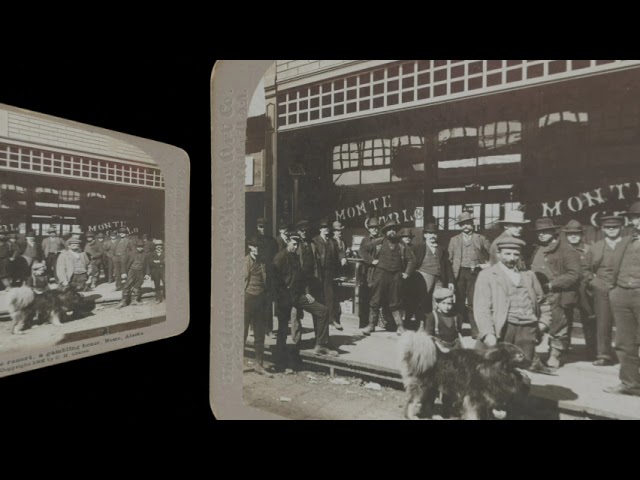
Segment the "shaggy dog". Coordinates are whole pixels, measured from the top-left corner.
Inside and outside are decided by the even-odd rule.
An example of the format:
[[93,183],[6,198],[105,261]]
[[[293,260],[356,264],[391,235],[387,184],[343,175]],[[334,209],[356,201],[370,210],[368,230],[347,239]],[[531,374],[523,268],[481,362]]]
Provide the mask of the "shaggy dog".
[[401,374],[408,399],[405,409],[405,417],[411,419],[433,415],[433,406],[438,393],[442,394],[443,416],[460,416],[464,419],[492,419],[492,410],[508,410],[516,399],[523,398],[529,393],[530,379],[517,368],[526,365],[525,355],[520,348],[512,344],[502,343],[483,351],[467,349],[449,350],[441,346],[438,340],[421,331],[415,332],[408,331],[400,338]]
[[30,287],[22,287],[11,289],[9,296],[9,313],[14,322],[12,329],[12,334],[21,334],[35,323],[44,323],[49,322],[55,326],[59,326],[66,321],[68,312],[73,311],[81,306],[83,302],[83,298],[71,284],[60,289],[48,290],[38,295]]

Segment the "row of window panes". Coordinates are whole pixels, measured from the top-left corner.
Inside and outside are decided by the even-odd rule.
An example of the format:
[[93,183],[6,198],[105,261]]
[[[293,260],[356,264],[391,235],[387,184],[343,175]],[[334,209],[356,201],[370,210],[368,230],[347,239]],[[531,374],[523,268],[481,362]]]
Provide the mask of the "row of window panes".
[[128,184],[158,187],[164,187],[164,179],[159,169],[132,166],[121,164],[47,152],[41,152],[24,147],[16,147],[0,144],[0,167],[6,167],[14,169],[24,170],[100,180],[113,181]]
[[[461,230],[461,228],[457,223],[457,217],[464,211],[471,213],[475,220],[476,229],[479,228],[486,229],[495,227],[501,218],[501,205],[505,211],[510,210],[516,210],[520,208],[520,203],[516,202],[508,202],[503,204],[498,203],[486,204],[477,204],[438,206],[434,206],[432,212],[441,230]],[[481,212],[484,207],[484,225],[480,225]],[[448,211],[448,216],[444,214]]]
[[525,60],[429,61],[424,60],[389,65],[371,71],[354,75],[280,94],[277,99],[279,124],[283,126],[353,113],[366,111],[489,87],[589,68],[616,62],[615,60]]
[[[36,196],[56,195],[61,200],[67,202],[78,202],[81,196],[80,192],[69,190],[61,190],[45,187],[36,187],[35,192]],[[0,184],[0,190],[7,191],[16,192],[17,194],[24,195],[27,191],[25,187],[11,184]],[[95,198],[106,199],[106,195],[96,192],[87,192],[87,198]]]

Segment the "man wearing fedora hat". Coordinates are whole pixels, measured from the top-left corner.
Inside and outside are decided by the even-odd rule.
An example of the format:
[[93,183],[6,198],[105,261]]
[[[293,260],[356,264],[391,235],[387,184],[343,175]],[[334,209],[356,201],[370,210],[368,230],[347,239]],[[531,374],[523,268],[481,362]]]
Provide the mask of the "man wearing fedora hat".
[[620,364],[619,377],[621,384],[604,389],[608,393],[640,396],[640,358],[639,354],[640,340],[640,200],[630,206],[629,211],[625,213],[633,227],[633,234],[622,238],[614,253],[612,282],[613,288],[609,293],[609,297],[616,328],[615,343],[615,350]]
[[[380,310],[385,314],[390,313],[397,326],[397,333],[402,334],[404,330],[401,308],[401,293],[402,283],[416,270],[416,260],[412,250],[399,240],[397,233],[400,229],[400,225],[393,220],[389,220],[382,229],[383,237],[373,240],[367,247],[367,254],[372,258],[371,265],[374,269],[372,275],[369,325],[361,331],[364,335],[368,335],[375,331]],[[391,319],[387,319],[387,324],[391,324]]]
[[457,216],[457,223],[463,231],[451,239],[448,248],[448,253],[453,269],[456,293],[456,306],[458,321],[458,329],[461,331],[465,318],[470,325],[472,338],[477,338],[478,331],[473,312],[473,305],[474,289],[478,271],[488,267],[491,245],[488,239],[482,235],[474,232],[474,217],[466,211]]
[[475,316],[478,328],[478,348],[492,347],[498,342],[512,343],[521,348],[530,364],[528,369],[533,372],[549,374],[553,372],[543,365],[535,350],[543,331],[548,329],[541,311],[541,304],[544,300],[544,294],[537,278],[531,271],[521,270],[517,268],[522,250],[525,246],[525,242],[515,237],[506,236],[497,239],[496,245],[498,262],[479,273],[474,294]]
[[[490,257],[489,261],[492,266],[498,262],[497,251],[497,240],[505,238],[515,238],[522,239],[522,237],[524,226],[530,223],[530,221],[524,219],[524,212],[517,210],[505,211],[505,218],[498,222],[503,226],[504,230],[492,243],[490,247]],[[520,271],[526,269],[526,245],[521,252],[517,267]]]
[[545,294],[545,301],[541,305],[543,313],[550,316],[549,335],[549,357],[546,365],[552,368],[560,368],[562,361],[562,355],[568,350],[570,343],[571,322],[572,317],[571,313],[576,306],[578,289],[581,276],[581,263],[578,253],[565,243],[560,241],[559,234],[560,226],[554,224],[551,218],[546,217],[536,220],[532,231],[536,233],[538,242],[533,252],[531,264],[531,269],[539,280]]
[[372,241],[380,237],[379,231],[380,225],[378,218],[374,217],[365,219],[365,226],[369,233],[362,240],[358,252],[363,261],[362,276],[362,280],[359,291],[360,297],[360,327],[364,327],[369,324],[370,314],[369,308],[370,300],[370,288],[368,284],[368,274],[373,258],[368,252],[368,247]]
[[592,247],[584,242],[584,230],[582,224],[576,220],[570,220],[562,230],[569,246],[570,246],[579,254],[581,265],[581,278],[578,290],[577,309],[571,311],[572,317],[576,310],[579,314],[586,346],[586,356],[588,360],[592,361],[596,360],[597,353],[596,326],[596,316],[593,309],[591,294],[587,292],[587,284],[589,280],[589,256]]
[[49,237],[44,238],[41,245],[42,246],[43,256],[47,266],[47,273],[49,276],[50,280],[55,280],[56,272],[56,266],[58,255],[66,249],[62,238],[58,236],[58,232],[55,227],[50,227],[47,232]]
[[[438,235],[439,231],[437,223],[424,223],[423,230],[424,242],[416,242],[413,246],[413,252],[416,259],[417,272],[411,276],[415,279],[417,293],[416,318],[417,322],[424,322],[427,314],[433,311],[433,294],[436,288],[445,287],[452,291],[454,290],[454,276],[451,264],[446,250],[438,244]],[[408,313],[406,318],[410,318]]]
[[266,218],[259,218],[256,222],[256,237],[260,244],[260,254],[264,259],[265,265],[271,265],[274,257],[278,250],[278,244],[276,239],[266,234],[266,228],[267,222]]
[[319,301],[329,309],[329,324],[338,330],[344,330],[338,321],[340,317],[338,304],[334,289],[334,279],[339,271],[342,261],[346,262],[345,257],[340,252],[336,241],[329,236],[330,225],[328,219],[323,219],[318,223],[319,233],[313,240],[316,247],[318,263],[318,275],[322,286]]
[[338,221],[333,222],[331,227],[332,237],[335,241],[338,247],[341,257],[340,261],[342,266],[345,266],[347,262],[346,260],[348,251],[346,244],[342,237],[342,233],[345,227]]

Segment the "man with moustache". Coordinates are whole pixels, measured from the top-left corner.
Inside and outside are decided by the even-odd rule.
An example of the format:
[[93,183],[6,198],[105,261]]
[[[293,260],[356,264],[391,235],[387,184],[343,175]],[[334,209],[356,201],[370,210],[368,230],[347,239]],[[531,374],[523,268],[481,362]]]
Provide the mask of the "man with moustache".
[[60,254],[57,259],[56,273],[61,285],[65,286],[69,284],[73,285],[79,293],[85,289],[88,278],[89,257],[81,249],[80,240],[75,238],[68,239],[69,248]]
[[446,250],[438,244],[438,235],[439,231],[437,223],[426,223],[423,228],[424,242],[415,243],[412,248],[416,258],[417,272],[411,277],[416,279],[417,289],[416,321],[424,322],[427,314],[433,311],[433,294],[436,288],[446,287],[453,292],[454,288],[454,273]]
[[132,240],[127,237],[127,228],[121,227],[118,231],[119,237],[116,241],[113,247],[113,254],[112,259],[114,267],[115,285],[115,291],[121,291],[123,287],[122,279],[127,273],[128,269],[126,263],[129,255],[135,252],[136,249]]
[[640,396],[640,359],[639,355],[640,339],[640,201],[636,201],[624,215],[628,217],[633,227],[632,235],[624,237],[614,251],[613,276],[612,283],[614,287],[609,293],[609,297],[616,327],[615,350],[620,363],[619,378],[621,382],[618,386],[606,388],[605,392],[615,394]]
[[543,331],[547,330],[548,326],[542,316],[541,305],[545,298],[541,285],[533,272],[519,270],[517,266],[521,259],[521,252],[526,242],[514,237],[506,236],[497,240],[496,245],[497,263],[481,271],[478,276],[474,293],[474,301],[476,320],[478,328],[478,344],[484,348],[495,346],[497,342],[511,343],[521,348],[530,364],[528,368],[531,372],[550,374],[551,370],[544,366],[535,352],[535,348]]
[[107,283],[111,283],[115,282],[115,274],[113,257],[115,251],[115,247],[117,243],[118,235],[117,231],[114,230],[109,233],[109,238],[105,240],[103,244],[103,248],[105,263],[105,274]]
[[571,322],[572,317],[571,312],[575,307],[577,300],[577,293],[581,276],[581,263],[578,253],[559,239],[559,226],[554,225],[552,218],[545,217],[535,221],[533,231],[537,233],[538,243],[532,254],[531,269],[538,279],[545,294],[545,301],[543,305],[543,314],[548,313],[551,317],[549,328],[549,355],[547,366],[557,370],[562,364],[562,357],[568,350],[570,343]]
[[330,226],[328,220],[322,219],[319,224],[319,234],[312,240],[316,247],[318,262],[318,273],[322,294],[319,299],[329,310],[329,324],[340,331],[344,328],[338,323],[339,315],[339,308],[334,287],[334,279],[339,271],[340,267],[346,265],[346,259],[343,254],[341,255],[337,242],[329,236],[329,232]]
[[89,264],[88,273],[90,281],[90,285],[87,285],[86,290],[95,289],[98,281],[100,270],[103,260],[104,253],[102,244],[96,241],[94,232],[88,232],[86,237],[87,242],[84,250],[90,260]]
[[[367,247],[367,254],[372,258],[371,265],[374,269],[372,279],[369,325],[361,331],[366,337],[375,331],[380,309],[382,308],[383,314],[388,311],[397,325],[397,335],[404,333],[403,316],[401,310],[401,296],[402,282],[409,278],[416,268],[416,259],[411,249],[396,236],[401,226],[391,219],[382,229],[383,237],[373,240]],[[387,323],[391,324],[391,319],[387,319]]]
[[[490,256],[489,261],[492,266],[498,262],[497,251],[497,240],[505,238],[515,238],[522,239],[523,229],[530,221],[524,219],[524,213],[520,211],[516,210],[514,211],[506,211],[504,219],[499,221],[502,225],[504,229],[501,235],[496,238],[492,243],[490,247]],[[517,267],[520,271],[526,269],[526,243],[519,258]]]
[[478,331],[473,312],[473,300],[475,283],[479,270],[489,267],[489,258],[491,245],[487,238],[474,232],[474,217],[468,212],[462,212],[457,218],[457,224],[462,228],[462,233],[453,237],[449,243],[448,252],[455,276],[456,300],[456,306],[459,332],[461,330],[466,316],[471,328],[471,334],[474,339],[477,337]]
[[362,281],[359,289],[360,299],[360,328],[369,324],[370,314],[369,306],[370,300],[370,289],[367,281],[368,277],[368,272],[373,259],[368,252],[368,247],[372,241],[380,237],[379,232],[380,225],[377,218],[373,217],[365,221],[365,226],[369,233],[362,241],[359,248],[359,254],[363,261],[363,266],[361,274]]
[[[581,278],[578,291],[577,309],[570,312],[573,316],[577,310],[579,314],[586,346],[586,358],[591,361],[596,361],[598,366],[597,353],[596,318],[592,304],[592,293],[587,291],[587,287],[591,277],[589,264],[592,247],[584,242],[584,233],[582,224],[576,220],[570,220],[564,228],[563,231],[569,245],[577,252],[580,257],[581,265]],[[609,334],[609,350],[611,350],[611,334]],[[606,293],[608,299],[608,289]],[[623,222],[624,218],[620,217]]]

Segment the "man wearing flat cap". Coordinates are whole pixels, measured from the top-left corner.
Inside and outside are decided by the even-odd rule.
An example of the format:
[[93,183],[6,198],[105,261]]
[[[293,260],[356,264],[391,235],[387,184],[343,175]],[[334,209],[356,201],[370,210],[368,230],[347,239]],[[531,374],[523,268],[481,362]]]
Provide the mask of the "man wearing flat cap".
[[49,276],[50,280],[55,280],[57,259],[59,254],[65,250],[65,245],[61,237],[59,237],[56,229],[52,227],[47,230],[48,237],[43,239],[42,246],[43,256],[47,266],[47,273]]
[[338,330],[343,330],[343,328],[338,322],[340,316],[339,311],[339,306],[334,289],[334,279],[338,274],[342,265],[346,264],[346,259],[344,255],[340,253],[339,248],[336,241],[329,236],[330,225],[328,219],[321,219],[318,225],[319,233],[313,240],[316,247],[318,263],[318,274],[321,285],[321,294],[318,300],[329,309],[329,324]]
[[[492,243],[490,247],[490,257],[489,262],[492,265],[498,262],[497,251],[497,240],[504,238],[515,238],[522,239],[524,227],[531,222],[525,219],[523,211],[515,210],[511,210],[509,211],[505,211],[505,218],[498,222],[503,226],[504,230]],[[526,257],[527,252],[525,246],[518,261],[517,269],[522,270],[526,269]]]
[[541,315],[540,303],[544,301],[544,294],[537,278],[533,272],[519,270],[517,266],[521,259],[521,253],[526,244],[520,239],[510,236],[497,239],[496,246],[497,263],[481,271],[477,278],[474,295],[475,317],[478,328],[478,345],[492,347],[498,342],[512,343],[521,348],[530,364],[529,370],[540,373],[552,373],[541,362],[535,351],[543,330],[548,328]]
[[545,301],[541,306],[544,315],[550,315],[549,336],[549,357],[546,365],[557,370],[562,364],[562,356],[567,352],[570,345],[570,339],[572,312],[577,302],[577,294],[581,277],[581,264],[579,254],[564,242],[560,241],[559,232],[560,226],[554,224],[551,218],[546,217],[536,220],[532,231],[537,234],[537,245],[534,249],[531,264],[531,269],[539,280],[545,294]]
[[84,291],[87,283],[88,277],[89,258],[81,249],[81,240],[74,238],[68,239],[69,248],[61,253],[57,259],[56,273],[61,285],[64,286],[70,284],[74,286],[78,292]]
[[150,279],[150,267],[149,256],[144,250],[146,245],[142,240],[138,240],[135,244],[135,251],[130,251],[126,258],[125,265],[127,273],[125,282],[122,291],[122,298],[120,303],[117,308],[123,308],[128,304],[132,297],[131,305],[142,305],[142,285],[144,281]]
[[133,241],[127,237],[128,230],[122,226],[118,231],[118,236],[113,247],[113,254],[112,259],[114,267],[115,285],[115,290],[118,291],[122,290],[122,279],[127,277],[127,268],[126,264],[129,254],[135,251],[135,249]]
[[416,273],[411,277],[416,279],[417,290],[416,321],[421,322],[425,321],[425,316],[433,310],[433,294],[436,288],[444,287],[454,291],[454,273],[446,250],[438,244],[439,229],[437,223],[425,223],[423,227],[423,242],[416,242],[413,246],[413,250],[416,260]]
[[300,359],[299,353],[302,336],[302,324],[295,310],[303,310],[309,312],[316,321],[315,330],[315,355],[336,356],[337,352],[329,348],[329,310],[315,299],[310,290],[309,277],[305,275],[297,251],[302,240],[299,234],[295,232],[288,232],[287,248],[276,255],[274,259],[274,267],[273,286],[277,301],[278,315],[278,328],[276,348],[274,359],[280,370],[286,362],[286,344],[289,322],[291,322],[291,334],[293,345],[290,353],[293,366],[299,365]]
[[489,261],[491,244],[487,238],[474,232],[474,217],[468,212],[462,212],[457,218],[457,223],[463,231],[451,239],[448,248],[448,253],[455,277],[456,301],[456,308],[458,319],[458,327],[460,331],[465,320],[470,324],[472,337],[476,338],[478,333],[473,312],[473,300],[475,283],[479,271],[490,266]]
[[361,274],[362,281],[360,287],[360,328],[369,324],[370,316],[370,312],[369,308],[371,291],[367,281],[369,276],[368,274],[373,258],[368,252],[368,247],[372,241],[380,237],[379,231],[380,225],[378,218],[374,217],[365,219],[365,226],[368,231],[368,235],[363,238],[358,251],[359,255],[363,260],[363,266]]
[[[416,259],[412,250],[399,240],[397,234],[401,226],[391,219],[382,229],[383,237],[374,240],[366,247],[367,253],[372,259],[371,266],[373,270],[371,274],[371,292],[369,325],[361,331],[365,335],[369,335],[375,331],[380,310],[386,315],[390,314],[397,327],[397,334],[402,334],[404,330],[401,300],[402,282],[406,281],[416,269]],[[391,324],[391,319],[387,319],[387,324]]]
[[578,310],[586,346],[586,356],[589,361],[595,361],[597,357],[596,316],[594,312],[592,301],[592,293],[587,291],[587,286],[590,279],[589,261],[589,256],[592,246],[588,245],[584,240],[584,230],[582,224],[576,220],[570,220],[563,229],[564,234],[568,244],[572,248],[577,252],[580,258],[581,266],[581,279],[579,284],[577,304],[577,309],[571,311],[572,316]]
[[624,237],[614,251],[612,284],[613,288],[609,293],[609,297],[616,328],[615,343],[615,350],[620,364],[619,377],[621,384],[604,389],[607,393],[640,396],[640,359],[639,355],[640,339],[640,200],[631,205],[628,212],[624,214],[630,221],[633,227],[632,235]]

